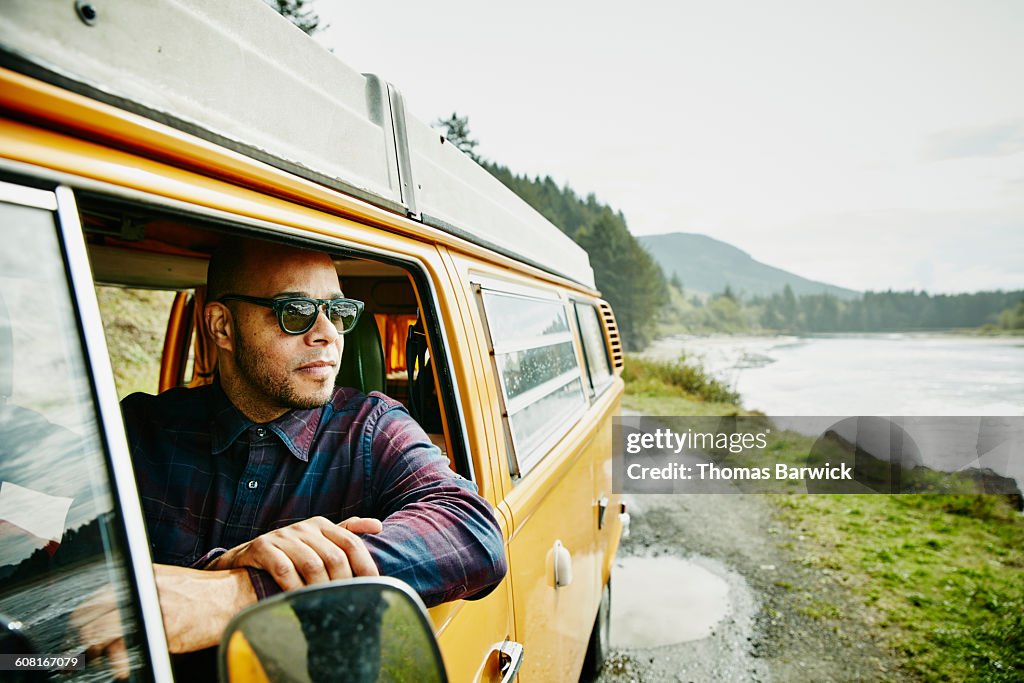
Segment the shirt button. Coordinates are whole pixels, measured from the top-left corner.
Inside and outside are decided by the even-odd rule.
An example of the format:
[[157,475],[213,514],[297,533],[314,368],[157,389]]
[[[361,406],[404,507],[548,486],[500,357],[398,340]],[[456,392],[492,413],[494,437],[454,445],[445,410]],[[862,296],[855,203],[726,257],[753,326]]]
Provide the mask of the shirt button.
[[248,488],[251,489],[256,489],[259,485],[257,481],[255,480],[250,480],[248,483]]
[[256,429],[256,434],[259,439],[263,439],[266,436],[267,432],[265,428],[260,427]]

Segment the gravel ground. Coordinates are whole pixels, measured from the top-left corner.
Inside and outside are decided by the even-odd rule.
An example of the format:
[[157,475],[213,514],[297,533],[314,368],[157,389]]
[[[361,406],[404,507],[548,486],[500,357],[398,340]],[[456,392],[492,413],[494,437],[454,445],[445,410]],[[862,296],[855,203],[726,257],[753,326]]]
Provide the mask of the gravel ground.
[[[775,520],[770,499],[756,495],[716,495],[647,494],[627,496],[633,521],[631,535],[624,540],[618,556],[628,563],[630,557],[685,558],[718,576],[729,585],[729,611],[706,638],[653,648],[614,648],[598,681],[609,683],[677,681],[908,681],[875,637],[847,615],[857,609],[829,573],[801,566],[798,557],[799,542],[782,523]],[[629,639],[612,632],[612,645]],[[687,614],[672,612],[672,619],[685,620]],[[657,587],[652,585],[649,599],[657,600]]]

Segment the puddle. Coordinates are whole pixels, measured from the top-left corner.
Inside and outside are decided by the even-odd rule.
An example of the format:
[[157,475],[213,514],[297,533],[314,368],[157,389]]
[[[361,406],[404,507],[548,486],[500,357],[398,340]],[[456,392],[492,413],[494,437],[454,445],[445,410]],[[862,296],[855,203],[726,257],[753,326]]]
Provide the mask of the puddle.
[[614,569],[611,621],[611,645],[617,648],[656,647],[703,639],[709,636],[716,624],[729,615],[731,609],[729,581],[692,561],[670,557],[627,557],[616,560]]

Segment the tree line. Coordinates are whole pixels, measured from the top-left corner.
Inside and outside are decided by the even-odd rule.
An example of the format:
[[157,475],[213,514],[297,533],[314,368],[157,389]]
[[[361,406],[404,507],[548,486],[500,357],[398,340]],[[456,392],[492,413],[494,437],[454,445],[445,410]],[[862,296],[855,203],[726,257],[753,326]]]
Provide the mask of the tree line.
[[866,292],[860,299],[842,300],[830,294],[795,296],[787,284],[784,290],[769,297],[755,297],[746,305],[759,311],[759,324],[766,329],[796,332],[868,332],[934,330],[988,326],[1007,329],[1021,329],[1024,325],[1024,290],[932,295],[923,291],[904,291]]
[[559,187],[550,176],[544,178],[513,174],[508,168],[485,160],[482,166],[587,251],[595,276],[595,282],[602,295],[613,307],[626,350],[640,350],[656,337],[658,313],[668,300],[666,281],[659,266],[629,231],[623,214],[598,201],[593,193],[582,199],[569,186]]
[[478,143],[471,135],[467,118],[453,113],[450,117],[437,120],[435,124],[446,129],[446,138],[479,164],[587,251],[595,276],[595,282],[602,295],[613,307],[625,348],[631,350],[643,349],[658,333],[658,313],[668,302],[668,287],[660,267],[629,231],[625,217],[622,213],[599,201],[593,193],[581,198],[568,185],[561,187],[549,176],[541,178],[515,174],[505,166],[481,158],[475,151]]

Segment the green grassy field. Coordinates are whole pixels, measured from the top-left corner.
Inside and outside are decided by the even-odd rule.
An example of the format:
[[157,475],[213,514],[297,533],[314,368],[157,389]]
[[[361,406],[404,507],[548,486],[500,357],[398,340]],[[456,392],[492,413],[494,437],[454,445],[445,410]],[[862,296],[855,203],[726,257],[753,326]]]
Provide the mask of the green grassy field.
[[803,539],[792,550],[806,566],[829,571],[828,576],[849,591],[863,608],[845,616],[853,627],[880,631],[907,671],[924,681],[1024,681],[1024,521],[1002,495],[773,495],[779,513]]
[[[828,603],[810,601],[804,614],[827,625],[841,619],[844,631],[860,629],[881,634],[907,674],[922,681],[1024,681],[1024,519],[1005,496],[934,494],[873,495],[776,494],[765,496],[798,538],[787,549],[795,562],[818,570],[850,595],[857,608],[844,614]],[[630,357],[626,359],[624,407],[646,415],[746,415],[734,394],[695,367],[685,370],[680,363],[661,363]],[[810,439],[783,432],[772,440],[765,455],[781,463],[806,459]]]
[[97,287],[96,291],[119,399],[138,391],[153,394],[157,393],[163,341],[174,293],[162,291],[108,287]]

